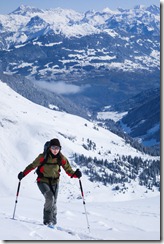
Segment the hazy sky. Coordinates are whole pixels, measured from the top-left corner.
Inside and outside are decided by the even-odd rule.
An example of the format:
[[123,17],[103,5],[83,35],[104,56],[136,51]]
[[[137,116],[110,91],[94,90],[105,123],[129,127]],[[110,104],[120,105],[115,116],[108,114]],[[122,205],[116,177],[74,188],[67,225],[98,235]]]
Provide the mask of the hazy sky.
[[43,9],[47,9],[59,7],[64,8],[74,9],[75,11],[84,12],[88,10],[92,10],[92,9],[100,11],[107,7],[108,7],[113,10],[118,9],[116,8],[121,7],[124,9],[133,7],[140,4],[142,5],[149,6],[153,4],[159,6],[161,1],[163,5],[163,1],[155,0],[0,0],[0,14],[7,14],[13,11],[22,4],[40,8]]

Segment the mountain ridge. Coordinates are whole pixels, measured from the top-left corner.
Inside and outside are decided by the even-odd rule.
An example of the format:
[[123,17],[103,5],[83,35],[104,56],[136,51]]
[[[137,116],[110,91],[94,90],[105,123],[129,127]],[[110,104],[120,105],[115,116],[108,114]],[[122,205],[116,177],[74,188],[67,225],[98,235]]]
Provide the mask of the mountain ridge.
[[[149,89],[154,89],[160,86],[160,10],[157,6],[153,5],[147,8],[141,6],[137,6],[133,9],[119,9],[115,12],[108,9],[101,11],[88,11],[84,13],[79,13],[73,10],[61,9],[41,10],[27,6],[22,6],[12,13],[8,15],[0,15],[0,41],[0,71],[8,84],[7,77],[17,75],[17,82],[15,82],[15,90],[19,91],[19,80],[26,78],[31,80],[23,83],[25,91],[21,90],[22,94],[26,94],[26,97],[46,106],[57,107],[61,110],[93,119],[95,114],[101,111],[106,106],[115,106],[125,100]],[[34,84],[35,91],[31,89],[34,94],[30,95],[27,91],[30,82]],[[44,103],[39,96],[37,99],[37,92],[43,90]],[[14,81],[11,87],[14,88]]]
[[[14,154],[17,155],[16,162],[12,167],[14,171],[18,171],[19,167],[23,167],[28,161],[32,161],[33,155],[42,150],[45,142],[53,137],[57,137],[61,142],[64,154],[71,160],[75,168],[80,167],[86,177],[97,184],[101,183],[110,186],[112,188],[118,184],[119,186],[120,193],[125,190],[125,185],[134,185],[143,186],[143,190],[145,189],[160,191],[159,178],[160,171],[159,166],[159,156],[151,156],[145,153],[139,151],[133,147],[124,139],[90,121],[77,116],[58,111],[53,111],[31,102],[15,92],[4,83],[0,82],[1,89],[0,104],[1,102],[0,123],[0,129],[3,133],[3,139],[6,142],[1,141],[1,151],[3,170],[8,165]],[[6,145],[13,145],[13,151],[12,155],[8,155]],[[12,137],[6,136],[12,132]],[[25,153],[27,157],[23,157]],[[17,162],[22,162],[21,165]],[[6,157],[9,157],[7,161]]]

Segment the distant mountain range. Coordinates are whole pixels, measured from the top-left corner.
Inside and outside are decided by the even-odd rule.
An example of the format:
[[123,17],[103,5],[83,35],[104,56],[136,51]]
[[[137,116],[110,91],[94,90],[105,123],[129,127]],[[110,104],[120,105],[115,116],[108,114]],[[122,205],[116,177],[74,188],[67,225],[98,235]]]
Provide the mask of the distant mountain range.
[[[54,109],[68,112],[92,119],[100,111],[106,106],[111,106],[115,108],[123,102],[149,89],[160,89],[160,8],[152,4],[148,9],[143,6],[137,6],[133,9],[118,9],[112,12],[108,7],[101,12],[93,11],[89,11],[82,13],[60,8],[48,10],[44,10],[22,5],[17,9],[8,15],[0,15],[0,78],[12,86],[12,88],[27,98],[35,102]],[[124,102],[125,107],[121,110],[128,113],[128,117],[124,117],[122,122],[128,125],[131,129],[130,135],[135,137],[141,136],[141,130],[144,134],[153,129],[156,124],[160,123],[152,118],[152,123],[141,123],[148,128],[142,129],[136,129],[145,116],[145,107],[137,108],[133,106],[131,111],[127,110]],[[140,119],[136,121],[136,114],[140,114]],[[147,97],[143,97],[145,105]],[[158,113],[157,120],[159,117],[160,107]],[[160,102],[156,97],[158,103],[157,108]],[[148,102],[151,104],[151,97]],[[140,112],[135,110],[139,108]],[[157,134],[156,139],[160,137]],[[152,92],[152,100],[154,95]]]

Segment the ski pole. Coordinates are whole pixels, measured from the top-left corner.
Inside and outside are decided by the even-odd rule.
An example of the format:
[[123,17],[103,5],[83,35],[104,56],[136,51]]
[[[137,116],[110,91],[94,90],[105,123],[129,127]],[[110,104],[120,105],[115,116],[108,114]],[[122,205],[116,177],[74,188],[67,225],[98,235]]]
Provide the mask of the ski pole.
[[18,198],[20,187],[21,181],[19,181],[17,189],[16,197],[14,210],[13,214],[13,218],[14,220],[16,208],[18,200]]
[[84,196],[82,185],[80,178],[79,180],[80,188],[83,201],[83,202],[85,213],[86,218],[87,222],[87,226],[90,234],[90,227],[87,214],[86,208],[85,204],[86,205],[85,201]]

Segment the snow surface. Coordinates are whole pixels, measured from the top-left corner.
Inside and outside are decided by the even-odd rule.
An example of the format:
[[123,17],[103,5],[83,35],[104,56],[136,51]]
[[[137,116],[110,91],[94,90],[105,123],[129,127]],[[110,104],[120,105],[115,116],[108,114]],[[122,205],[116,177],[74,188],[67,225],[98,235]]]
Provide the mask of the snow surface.
[[[18,183],[17,174],[25,168],[42,151],[45,141],[57,137],[61,141],[63,154],[68,157],[70,163],[75,170],[79,166],[71,159],[74,152],[88,156],[107,159],[109,160],[121,155],[141,156],[143,158],[154,158],[139,152],[126,143],[123,139],[108,131],[100,127],[95,128],[94,124],[80,117],[57,111],[54,111],[35,104],[16,93],[5,84],[0,81],[0,128],[1,138],[0,142],[1,174],[0,195],[1,199],[0,204],[0,239],[5,240],[111,240],[160,240],[160,193],[155,189],[149,190],[135,182],[129,183],[127,192],[118,193],[112,190],[112,186],[105,186],[96,182],[90,182],[84,173],[81,179],[85,197],[86,207],[90,228],[89,233],[83,202],[81,196],[78,179],[70,179],[62,169],[61,176],[58,203],[58,222],[55,230],[50,229],[42,225],[42,216],[44,199],[37,187],[35,179],[36,175],[32,172],[21,181],[20,191],[16,208],[15,220],[12,220],[15,203]],[[88,151],[81,145],[86,142],[88,137],[96,143],[97,151]],[[111,154],[107,153],[110,148]],[[97,152],[101,151],[101,155]]]
[[116,122],[119,120],[129,112],[124,112],[120,113],[113,111],[107,111],[107,112],[105,111],[103,112],[98,112],[97,117],[97,119],[101,119],[103,120],[110,119]]

